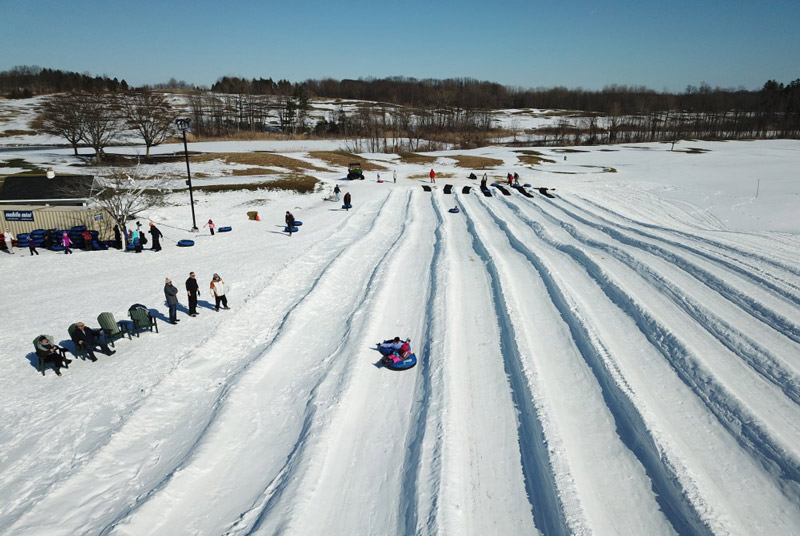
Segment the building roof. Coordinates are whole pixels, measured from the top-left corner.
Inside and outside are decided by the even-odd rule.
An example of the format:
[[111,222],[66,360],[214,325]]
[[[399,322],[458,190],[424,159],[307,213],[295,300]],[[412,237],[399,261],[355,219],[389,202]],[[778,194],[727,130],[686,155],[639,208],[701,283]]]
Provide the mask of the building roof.
[[6,203],[10,202],[47,203],[82,202],[91,197],[94,177],[90,175],[77,175],[75,176],[58,176],[50,180],[45,176],[9,176],[4,179],[0,193],[0,202]]

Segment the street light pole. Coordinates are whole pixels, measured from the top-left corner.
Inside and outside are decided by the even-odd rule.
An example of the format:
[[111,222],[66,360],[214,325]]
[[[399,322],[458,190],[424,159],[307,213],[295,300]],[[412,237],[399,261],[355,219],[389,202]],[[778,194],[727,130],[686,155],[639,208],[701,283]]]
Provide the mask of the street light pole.
[[185,154],[187,173],[188,178],[186,182],[189,188],[191,210],[192,212],[192,219],[193,225],[191,230],[195,232],[199,230],[196,224],[191,177],[189,163],[188,151],[186,133],[189,128],[190,123],[190,119],[186,118],[178,118],[175,122],[178,129],[182,131]]

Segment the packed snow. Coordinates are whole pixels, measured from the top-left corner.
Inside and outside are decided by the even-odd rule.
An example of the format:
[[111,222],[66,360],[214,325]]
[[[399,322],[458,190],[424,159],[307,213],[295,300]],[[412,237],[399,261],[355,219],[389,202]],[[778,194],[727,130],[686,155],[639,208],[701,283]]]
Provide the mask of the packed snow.
[[[345,181],[343,171],[317,174],[323,189],[307,195],[261,190],[195,195],[198,221],[232,226],[231,233],[192,232],[187,192],[172,193],[169,205],[142,214],[141,222],[155,221],[165,235],[163,251],[55,253],[0,255],[4,284],[1,335],[4,403],[0,412],[0,533],[12,535],[476,534],[735,534],[800,534],[800,170],[800,141],[685,142],[585,148],[573,151],[533,147],[551,162],[529,167],[518,160],[519,148],[496,147],[435,153],[436,184],[427,179],[428,165],[408,164],[390,155],[361,155],[397,171],[398,181],[378,183],[374,171],[363,181]],[[41,333],[72,349],[66,327],[80,319],[95,328],[101,311],[125,321],[134,302],[155,310],[159,330],[116,341],[116,355],[72,362],[59,378],[51,368],[39,374],[31,341]],[[517,171],[532,197],[492,187],[487,198],[449,156],[465,154],[500,159],[504,164],[488,171],[489,184]],[[375,343],[396,336],[408,337],[420,363],[399,373],[381,366]],[[309,142],[218,142],[190,147],[197,151],[271,150],[308,159]],[[35,149],[16,155],[36,163],[69,164],[69,149]],[[163,288],[167,276],[180,288],[179,325],[168,324]],[[183,281],[195,270],[201,289],[199,317],[188,317]],[[230,309],[216,312],[208,288],[213,272],[225,279]],[[352,210],[325,199],[335,184],[353,196]],[[282,231],[287,209],[304,225],[291,237]],[[175,247],[179,239],[195,239],[194,248]],[[259,210],[261,221],[247,220],[249,210]]]

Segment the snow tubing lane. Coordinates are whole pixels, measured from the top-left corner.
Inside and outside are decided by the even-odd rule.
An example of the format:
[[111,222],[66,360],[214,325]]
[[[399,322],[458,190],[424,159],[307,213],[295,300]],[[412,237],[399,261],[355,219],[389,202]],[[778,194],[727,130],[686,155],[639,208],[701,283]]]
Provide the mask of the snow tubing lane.
[[177,246],[182,247],[190,247],[194,245],[194,241],[193,240],[183,239],[184,240],[180,240],[177,242]]
[[226,227],[222,227],[218,228],[218,232],[229,232],[233,229],[229,226],[224,226]]
[[417,363],[417,359],[416,355],[412,353],[408,358],[404,360],[397,363],[383,365],[387,368],[398,371],[407,370],[414,367]]

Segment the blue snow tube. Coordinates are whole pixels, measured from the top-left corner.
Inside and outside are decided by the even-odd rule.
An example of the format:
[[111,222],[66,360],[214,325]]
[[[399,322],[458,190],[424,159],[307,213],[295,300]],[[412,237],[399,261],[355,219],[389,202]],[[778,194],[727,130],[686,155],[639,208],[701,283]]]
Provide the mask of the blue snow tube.
[[232,229],[232,227],[228,226],[224,226],[226,227],[221,227],[217,229],[219,233],[220,232],[230,232]]
[[531,187],[531,184],[530,183],[526,183],[525,182],[524,187],[529,188]]
[[303,222],[301,221],[295,221],[295,226],[298,227],[303,225]]
[[[296,227],[293,227],[291,230],[291,232],[297,232],[300,230]],[[289,232],[290,230],[288,226],[285,226],[284,228],[284,232]]]
[[457,208],[453,208],[448,210],[449,213],[453,213],[455,214],[460,212],[461,211]]
[[177,242],[177,246],[182,247],[189,247],[194,245],[194,241],[193,240],[183,239],[184,240],[180,240]]
[[388,368],[394,370],[406,370],[414,367],[417,363],[417,359],[416,355],[412,353],[409,357],[402,361],[396,363],[384,365]]
[[350,204],[343,204],[342,207],[342,209],[347,209],[352,208],[352,205]]

